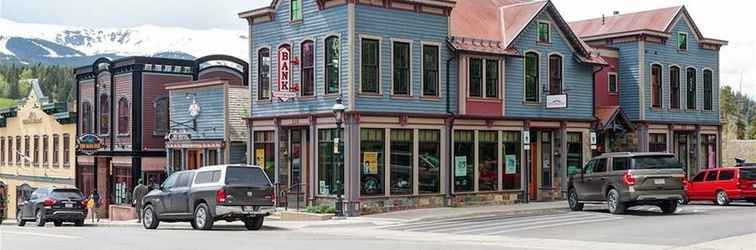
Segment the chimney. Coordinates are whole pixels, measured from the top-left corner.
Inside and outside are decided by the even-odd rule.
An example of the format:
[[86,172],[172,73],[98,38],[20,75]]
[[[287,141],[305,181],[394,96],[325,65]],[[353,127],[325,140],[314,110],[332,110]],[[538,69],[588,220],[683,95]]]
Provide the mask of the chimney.
[[613,10],[613,15],[615,15],[615,16],[620,14],[620,12],[615,10],[614,12]]

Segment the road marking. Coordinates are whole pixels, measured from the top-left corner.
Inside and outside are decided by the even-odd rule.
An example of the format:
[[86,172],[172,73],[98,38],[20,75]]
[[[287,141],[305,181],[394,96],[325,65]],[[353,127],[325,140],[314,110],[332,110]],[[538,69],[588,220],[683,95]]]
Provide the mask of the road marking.
[[464,230],[453,232],[459,234],[468,234],[476,232],[493,230],[491,229],[510,228],[504,231],[510,230],[514,230],[522,228],[529,228],[526,226],[537,225],[541,225],[545,226],[558,225],[563,222],[588,223],[596,221],[611,220],[617,220],[622,218],[620,217],[612,217],[600,216],[604,218],[589,219],[589,216],[582,216],[584,217],[566,218],[554,218],[542,220],[526,222],[517,224],[511,223],[507,223],[503,225],[485,228],[480,228],[468,230]]
[[482,225],[473,225],[469,226],[465,224],[458,228],[436,229],[427,230],[427,232],[446,232],[463,233],[469,231],[474,231],[503,227],[509,225],[514,225],[514,226],[526,224],[530,224],[554,221],[569,220],[583,219],[593,217],[596,215],[588,214],[575,214],[577,215],[563,216],[535,217],[536,218],[518,218],[514,220],[504,220],[492,221],[486,224]]
[[519,217],[513,216],[499,217],[497,218],[493,216],[482,218],[478,218],[456,219],[452,221],[429,222],[418,224],[412,224],[398,225],[383,229],[390,229],[406,231],[412,231],[448,228],[463,225],[469,226],[495,223],[505,221],[515,221],[532,220],[540,218],[557,217],[576,217],[585,216],[585,214],[577,213],[561,214],[538,216],[529,216]]
[[36,236],[53,238],[68,239],[82,239],[82,237],[65,235],[57,234],[37,233],[33,232],[24,232],[14,231],[0,230],[0,235],[3,234],[27,235],[32,236]]
[[499,231],[482,234],[485,235],[491,235],[500,234],[518,231],[523,231],[528,230],[545,228],[562,226],[569,225],[589,223],[601,222],[617,220],[623,219],[618,217],[616,218],[612,217],[608,217],[608,218],[588,220],[566,222],[551,224],[535,226],[524,227],[520,228],[514,228],[506,230]]

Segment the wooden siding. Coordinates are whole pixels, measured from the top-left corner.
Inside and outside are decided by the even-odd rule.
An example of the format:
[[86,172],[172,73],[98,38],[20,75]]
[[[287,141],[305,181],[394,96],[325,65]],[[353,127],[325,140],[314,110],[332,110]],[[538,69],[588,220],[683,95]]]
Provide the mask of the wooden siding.
[[[357,94],[355,105],[357,111],[377,112],[424,113],[446,114],[446,62],[449,57],[449,51],[446,47],[446,40],[448,36],[448,17],[439,15],[429,14],[359,4],[356,6],[354,56],[354,83],[353,88],[359,93],[360,88],[361,35],[370,38],[380,38],[380,88],[382,92],[380,96],[361,96]],[[410,81],[411,97],[391,97],[392,81],[392,52],[393,38],[403,42],[411,42],[411,52]],[[439,62],[439,97],[431,98],[422,97],[422,49],[423,43],[430,43],[439,46],[440,53]],[[456,89],[452,89],[452,95],[456,95]]]
[[626,43],[615,44],[614,47],[619,49],[620,55],[618,62],[619,67],[618,74],[620,85],[619,104],[630,120],[640,120],[640,106],[639,87],[640,81],[639,50],[639,46],[638,42],[628,42]]
[[[133,119],[131,110],[134,108],[133,105],[132,82],[133,73],[128,73],[114,76],[115,88],[115,98],[113,98],[114,108],[114,123],[115,121],[114,129],[116,136],[116,150],[121,149],[131,150],[132,139],[132,127]],[[119,106],[120,98],[127,98],[129,108],[128,112],[129,119],[128,130],[128,134],[124,135],[120,135],[118,132],[119,122]]]
[[159,97],[168,96],[167,90],[165,90],[164,85],[168,83],[188,81],[192,80],[192,76],[155,73],[148,73],[144,72],[142,79],[142,97],[143,102],[142,111],[143,137],[142,135],[143,149],[148,150],[162,150],[164,147],[164,135],[154,135],[153,131],[155,127],[155,108],[154,103]]
[[228,97],[228,104],[226,105],[228,110],[228,118],[227,122],[228,128],[227,137],[232,141],[246,141],[248,138],[248,129],[243,119],[245,117],[250,115],[249,109],[250,101],[250,96],[246,88],[228,87],[227,93]]
[[[191,136],[192,140],[206,140],[210,139],[217,140],[223,140],[225,131],[225,88],[221,85],[206,87],[189,89],[171,90],[169,102],[170,110],[171,124],[171,131],[180,130],[186,130]],[[192,124],[192,120],[188,110],[194,99],[199,104],[201,111],[196,121],[196,131],[186,128],[185,126],[177,125],[176,122],[181,123]]]
[[[336,94],[325,95],[324,52],[325,39],[330,36],[335,35],[339,37],[341,46],[340,75],[340,88],[343,98],[348,98],[348,63],[347,56],[349,47],[347,41],[347,9],[346,5],[319,10],[316,1],[303,1],[303,21],[290,24],[289,17],[289,0],[282,0],[274,21],[256,24],[251,27],[252,33],[251,38],[252,54],[250,63],[251,73],[250,83],[251,89],[253,117],[306,113],[329,112],[336,99]],[[284,44],[289,44],[292,49],[292,55],[300,56],[301,43],[306,40],[313,40],[315,47],[315,97],[296,98],[285,102],[267,100],[257,101],[258,50],[262,48],[269,48],[271,52],[271,89],[275,89],[277,81],[277,48]],[[291,70],[293,83],[301,83],[300,66],[294,64]],[[345,101],[345,106],[349,103]]]
[[602,58],[610,64],[602,68],[602,70],[597,73],[595,77],[595,90],[596,106],[619,106],[619,92],[621,88],[619,78],[617,78],[617,93],[609,93],[609,73],[617,74],[617,77],[619,77],[618,72],[618,59],[614,58],[604,57]]
[[[593,66],[576,62],[573,56],[573,49],[561,32],[558,31],[558,27],[547,12],[540,12],[534,21],[530,23],[512,44],[522,53],[533,51],[539,53],[539,64],[540,68],[539,79],[540,102],[536,104],[524,104],[524,57],[507,57],[505,67],[506,75],[505,116],[510,117],[543,118],[570,119],[580,119],[593,120],[593,114],[592,104],[593,100],[593,81],[592,76]],[[551,53],[558,53],[562,55],[564,67],[563,86],[567,91],[568,107],[564,109],[545,109],[546,94],[543,90],[547,88],[549,67],[548,58]],[[551,23],[551,44],[537,43],[537,21],[547,21]]]
[[242,163],[246,163],[246,151],[247,153],[246,143],[229,143],[229,164]]

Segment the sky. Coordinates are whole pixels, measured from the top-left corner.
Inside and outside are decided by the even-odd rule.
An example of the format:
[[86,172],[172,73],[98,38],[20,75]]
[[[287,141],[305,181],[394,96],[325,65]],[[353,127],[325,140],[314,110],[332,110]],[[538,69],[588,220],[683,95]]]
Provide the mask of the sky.
[[[149,24],[163,26],[176,26],[197,29],[246,29],[246,22],[236,16],[240,12],[269,5],[271,0],[37,0],[0,0],[0,17],[18,22],[59,24],[97,28],[123,28]],[[625,13],[684,4],[705,37],[727,40],[730,44],[722,48],[720,56],[721,83],[740,89],[741,77],[743,92],[751,96],[756,96],[756,34],[752,32],[742,32],[750,30],[746,25],[754,22],[750,18],[756,5],[755,1],[728,0],[562,0],[552,0],[567,21],[573,21],[609,15],[614,11]],[[456,0],[460,1],[477,1],[475,0]]]

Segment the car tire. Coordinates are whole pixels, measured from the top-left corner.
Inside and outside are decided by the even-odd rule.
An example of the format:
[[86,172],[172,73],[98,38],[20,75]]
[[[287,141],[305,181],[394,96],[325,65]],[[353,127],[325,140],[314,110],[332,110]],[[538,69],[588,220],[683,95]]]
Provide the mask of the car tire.
[[155,213],[153,208],[152,205],[147,205],[144,209],[142,215],[142,223],[145,229],[155,229],[159,226],[159,221],[156,214]]
[[679,201],[663,201],[659,206],[664,214],[673,214],[677,210],[678,202]]
[[247,218],[244,221],[245,227],[249,230],[258,230],[262,227],[264,219],[264,216],[258,215],[258,216]]
[[21,227],[25,226],[26,222],[22,217],[22,210],[21,212],[20,210],[16,212],[16,215],[17,225]]
[[39,227],[43,227],[44,226],[46,222],[43,214],[41,210],[37,210],[35,214],[35,218],[36,218],[35,224]]
[[724,191],[721,190],[716,193],[716,200],[715,200],[717,205],[724,206],[728,205],[730,202],[730,201],[725,191]]
[[609,210],[610,213],[615,214],[620,214],[624,213],[626,208],[624,203],[621,200],[619,192],[615,189],[610,189],[608,193],[607,191],[606,199]]
[[206,203],[200,203],[195,209],[193,219],[196,225],[196,229],[203,230],[208,230],[212,229],[214,221],[212,216]]
[[578,195],[575,189],[574,188],[570,188],[568,192],[568,202],[569,206],[572,211],[582,211],[584,206],[584,204],[579,202]]
[[63,222],[61,221],[55,221],[53,222],[54,226],[58,227],[62,226]]
[[86,220],[82,219],[80,220],[76,220],[74,223],[75,226],[83,226],[85,221]]

